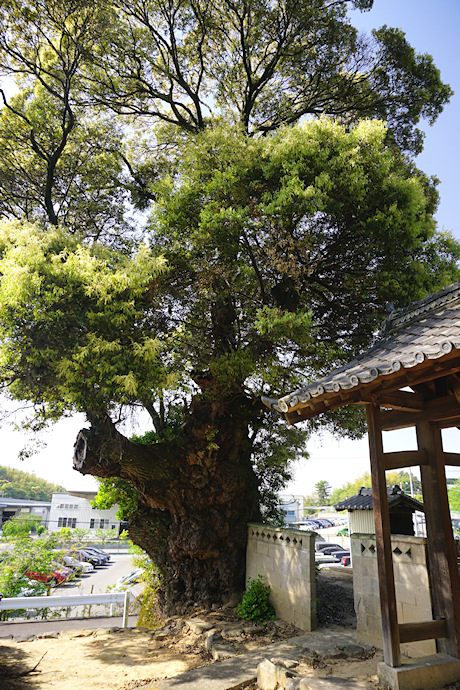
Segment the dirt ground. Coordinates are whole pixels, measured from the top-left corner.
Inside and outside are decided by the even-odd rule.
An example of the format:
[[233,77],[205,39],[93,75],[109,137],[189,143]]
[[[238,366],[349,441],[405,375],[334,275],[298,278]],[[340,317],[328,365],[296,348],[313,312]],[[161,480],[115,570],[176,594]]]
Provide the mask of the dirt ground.
[[[0,640],[0,686],[13,690],[86,690],[90,687],[112,690],[133,690],[149,682],[177,675],[187,670],[214,662],[210,653],[203,649],[203,637],[194,631],[180,617],[166,620],[163,629],[152,631],[144,629],[70,630],[28,640]],[[265,627],[239,620],[231,610],[209,611],[197,610],[194,616],[211,623],[240,654],[303,633],[296,628],[280,621],[269,622]],[[321,572],[318,583],[318,623],[321,628],[338,630],[353,627],[355,623],[351,572],[342,574],[332,570]],[[382,655],[372,650],[365,657],[347,658],[322,657],[307,652],[296,670],[303,676],[318,675],[360,679],[366,688],[377,687],[376,666]],[[34,672],[21,675],[35,667]]]
[[[167,620],[165,627],[157,631],[149,631],[144,629],[74,630],[51,634],[25,641],[11,640],[0,640],[0,688],[6,687],[11,690],[86,690],[90,687],[112,690],[131,690],[151,681],[167,678],[197,667],[213,663],[211,653],[204,650],[202,636],[189,630],[185,620],[176,618]],[[243,622],[229,612],[215,612],[197,611],[196,616],[211,623],[222,632],[223,636],[240,654],[296,635],[301,632],[296,628],[278,621],[271,622],[265,627]],[[8,682],[2,685],[2,669],[8,668]],[[20,677],[13,677],[37,665],[33,673]]]

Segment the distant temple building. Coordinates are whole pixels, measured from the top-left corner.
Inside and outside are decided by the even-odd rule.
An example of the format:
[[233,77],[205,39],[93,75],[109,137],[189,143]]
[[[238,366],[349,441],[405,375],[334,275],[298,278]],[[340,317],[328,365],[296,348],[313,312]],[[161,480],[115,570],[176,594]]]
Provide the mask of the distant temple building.
[[[414,535],[414,527],[413,516],[416,511],[424,512],[423,504],[417,500],[404,493],[398,485],[387,487],[389,512],[390,516],[390,528],[391,534]],[[350,534],[375,534],[375,529],[372,490],[371,488],[361,487],[356,495],[346,499],[335,505],[337,511],[349,510]]]

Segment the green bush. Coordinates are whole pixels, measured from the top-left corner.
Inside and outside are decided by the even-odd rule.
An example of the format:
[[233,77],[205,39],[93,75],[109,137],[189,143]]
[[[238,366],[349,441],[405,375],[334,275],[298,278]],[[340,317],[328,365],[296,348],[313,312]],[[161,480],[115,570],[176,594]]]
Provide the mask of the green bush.
[[137,599],[137,603],[140,604],[138,619],[136,625],[139,627],[151,629],[157,629],[163,624],[163,620],[158,602],[158,592],[160,585],[160,574],[158,569],[149,556],[138,546],[131,544],[129,550],[132,555],[132,561],[135,566],[144,570],[139,580],[144,584],[143,590]]
[[264,583],[261,575],[256,579],[249,579],[247,588],[240,603],[237,608],[237,612],[240,617],[248,620],[252,620],[261,622],[274,619],[276,617],[274,607],[269,601],[270,587]]
[[14,516],[7,521],[3,523],[2,530],[3,536],[7,538],[27,537],[33,530],[38,528],[41,522],[41,518],[38,516],[30,514],[20,514]]

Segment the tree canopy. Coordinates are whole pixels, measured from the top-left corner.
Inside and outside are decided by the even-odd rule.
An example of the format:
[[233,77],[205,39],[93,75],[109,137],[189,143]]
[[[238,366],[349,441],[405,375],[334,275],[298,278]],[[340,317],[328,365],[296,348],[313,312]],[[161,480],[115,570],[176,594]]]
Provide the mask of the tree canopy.
[[315,494],[318,504],[322,506],[329,505],[330,501],[331,491],[332,487],[331,487],[330,483],[325,480],[321,480],[315,484]]
[[201,389],[203,396],[225,396],[236,390],[255,401],[261,392],[292,388],[347,358],[371,339],[388,301],[409,302],[457,276],[458,245],[448,236],[436,234],[432,214],[437,200],[432,182],[385,146],[386,127],[378,121],[364,121],[351,130],[329,119],[319,119],[257,139],[231,128],[218,126],[192,138],[175,161],[165,160],[170,174],[150,183],[156,197],[144,242],[135,253],[126,254],[98,245],[88,246],[62,229],[48,230],[19,221],[5,222],[0,229],[0,318],[2,378],[12,398],[32,400],[44,416],[58,417],[65,411],[84,411],[90,421],[116,412],[120,406],[141,406],[149,412],[158,431],[165,427],[165,401],[176,402]]
[[267,134],[299,120],[327,114],[348,125],[369,117],[388,122],[388,143],[413,153],[421,151],[423,136],[417,126],[421,118],[433,123],[452,94],[450,87],[443,83],[430,55],[416,53],[401,30],[382,26],[370,38],[358,33],[347,18],[347,8],[369,9],[373,0],[311,0],[272,2],[265,0],[222,0],[212,3],[195,0],[135,0],[129,4],[106,0],[10,0],[0,3],[0,71],[17,82],[20,91],[10,98],[7,89],[0,89],[3,105],[0,127],[0,141],[3,154],[0,163],[0,213],[5,216],[65,225],[69,231],[85,231],[86,236],[120,244],[120,234],[136,233],[136,224],[129,212],[128,199],[145,206],[154,199],[148,187],[153,174],[161,174],[152,151],[159,143],[154,125],[159,122],[192,135],[218,121],[224,121],[252,135]]
[[[315,424],[328,424],[343,433],[358,435],[364,427],[358,410],[339,411],[300,429],[289,429],[260,404],[260,397],[297,387],[355,355],[372,340],[385,315],[385,302],[406,304],[458,277],[459,245],[447,234],[437,232],[433,218],[437,203],[436,181],[417,170],[411,156],[421,148],[419,119],[435,120],[451,94],[429,56],[416,54],[400,30],[382,27],[369,38],[358,34],[347,17],[348,7],[369,8],[372,0],[316,0],[309,2],[135,0],[129,4],[99,0],[0,2],[0,69],[17,80],[18,92],[10,98],[3,89],[0,136],[5,153],[0,163],[0,385],[7,396],[32,403],[38,425],[74,411],[84,412],[90,425],[77,436],[74,464],[79,471],[108,479],[107,491],[137,493],[130,534],[154,557],[168,584],[164,591],[164,607],[230,598],[243,585],[247,521],[259,518],[260,497],[273,512],[273,495],[289,476],[288,460],[298,455]],[[133,412],[145,411],[154,430],[149,443],[124,436],[122,424]]]

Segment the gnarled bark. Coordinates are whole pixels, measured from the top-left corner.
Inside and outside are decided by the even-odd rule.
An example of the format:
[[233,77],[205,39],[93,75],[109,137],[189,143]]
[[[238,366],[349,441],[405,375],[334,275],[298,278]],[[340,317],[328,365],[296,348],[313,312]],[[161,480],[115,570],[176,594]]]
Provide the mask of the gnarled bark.
[[198,602],[204,605],[233,601],[244,590],[245,556],[248,520],[258,518],[258,497],[257,480],[250,461],[250,443],[248,437],[248,423],[251,413],[250,404],[241,405],[241,394],[237,405],[235,400],[224,405],[201,400],[194,401],[178,441],[148,445],[133,443],[117,431],[113,423],[107,418],[80,432],[75,445],[74,466],[78,471],[104,477],[116,476],[128,479],[138,490],[140,508],[131,518],[129,530],[131,538],[151,556],[163,575],[161,600],[165,613],[183,612]]

